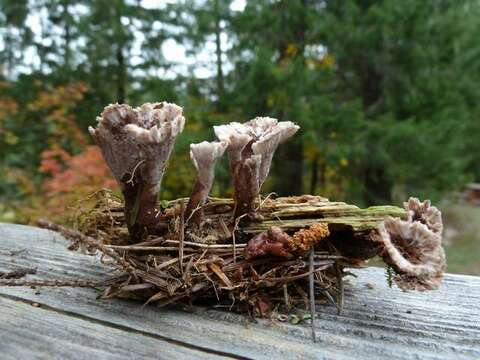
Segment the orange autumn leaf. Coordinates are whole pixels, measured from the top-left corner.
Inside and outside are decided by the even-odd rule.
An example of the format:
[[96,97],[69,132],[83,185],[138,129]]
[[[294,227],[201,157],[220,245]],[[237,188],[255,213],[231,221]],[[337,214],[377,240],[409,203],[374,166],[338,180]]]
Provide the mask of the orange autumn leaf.
[[47,150],[42,153],[42,160],[38,171],[50,176],[43,182],[43,189],[50,195],[72,192],[77,192],[80,190],[86,194],[93,192],[101,188],[117,188],[117,185],[104,161],[99,148],[91,145],[86,147],[82,153],[72,156],[67,153],[63,150]]

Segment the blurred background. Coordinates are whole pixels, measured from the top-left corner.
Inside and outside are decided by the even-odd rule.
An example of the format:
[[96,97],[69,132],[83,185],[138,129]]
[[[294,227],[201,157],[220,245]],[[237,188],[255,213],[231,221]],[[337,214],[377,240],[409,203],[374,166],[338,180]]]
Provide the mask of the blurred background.
[[[77,0],[0,0],[0,222],[31,223],[41,216],[65,222],[72,206],[100,188],[118,189],[86,129],[107,104],[116,102],[134,105],[164,100],[183,105],[188,124],[177,142],[163,186],[162,200],[189,195],[195,175],[188,154],[189,143],[213,139],[212,125],[266,115],[299,123],[301,132],[278,150],[273,168],[263,191],[287,195],[311,193],[364,206],[376,204],[400,204],[411,195],[431,199],[443,210],[447,225],[445,237],[450,271],[480,275],[480,184],[480,128],[478,99],[480,95],[480,3],[475,0],[230,0]],[[214,195],[232,194],[226,159],[218,168]]]

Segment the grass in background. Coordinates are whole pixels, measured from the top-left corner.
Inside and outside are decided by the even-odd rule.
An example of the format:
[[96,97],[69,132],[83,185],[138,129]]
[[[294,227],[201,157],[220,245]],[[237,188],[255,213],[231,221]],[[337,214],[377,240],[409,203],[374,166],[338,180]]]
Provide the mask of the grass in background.
[[444,236],[446,255],[447,253],[447,272],[475,275],[480,275],[480,206],[474,206],[459,204],[447,204],[441,206],[445,227]]

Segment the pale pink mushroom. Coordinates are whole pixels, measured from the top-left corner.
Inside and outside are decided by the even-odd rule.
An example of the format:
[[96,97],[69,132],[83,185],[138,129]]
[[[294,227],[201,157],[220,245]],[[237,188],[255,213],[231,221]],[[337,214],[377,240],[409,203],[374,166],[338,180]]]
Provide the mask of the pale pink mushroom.
[[176,105],[165,102],[159,103],[147,103],[137,108],[133,108],[125,104],[108,105],[97,119],[97,128],[89,128],[90,133],[101,149],[104,158],[121,187],[125,200],[125,214],[128,227],[133,240],[138,240],[147,231],[154,231],[160,226],[159,219],[158,194],[160,190],[162,178],[175,142],[177,135],[183,131],[185,120],[182,114],[182,108]]
[[190,156],[193,164],[197,172],[197,177],[189,199],[185,213],[185,219],[189,220],[191,216],[195,217],[195,221],[197,224],[201,217],[201,212],[198,208],[205,203],[213,185],[214,177],[215,176],[214,171],[216,162],[224,153],[228,144],[224,142],[210,142],[204,141],[200,143],[190,145]]
[[230,161],[230,166],[235,190],[234,197],[236,206],[235,217],[245,214],[253,213],[255,201],[265,180],[268,175],[274,154],[280,143],[293,136],[300,127],[291,122],[278,122],[276,119],[268,117],[258,117],[243,124],[235,122],[225,125],[215,126],[214,130],[218,139],[228,144],[227,150]]
[[379,239],[383,246],[382,256],[385,262],[393,268],[396,273],[394,280],[399,287],[404,290],[429,290],[437,288],[443,276],[446,266],[445,253],[442,246],[441,234],[443,226],[440,211],[436,208],[431,206],[428,201],[422,203],[417,199],[412,198],[404,204],[409,218],[405,221],[398,218],[388,218],[380,224],[378,231]]

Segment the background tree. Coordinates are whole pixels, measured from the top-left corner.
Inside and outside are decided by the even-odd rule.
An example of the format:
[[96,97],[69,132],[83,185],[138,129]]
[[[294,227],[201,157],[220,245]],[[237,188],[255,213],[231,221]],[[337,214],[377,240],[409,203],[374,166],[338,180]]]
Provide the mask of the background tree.
[[[61,161],[61,171],[40,171],[46,154],[66,152],[68,159],[95,158],[85,131],[106,104],[124,101],[136,105],[149,101],[165,100],[179,103],[186,109],[187,127],[177,143],[171,162],[176,169],[165,177],[163,198],[188,195],[194,175],[188,156],[189,143],[214,139],[210,126],[231,121],[245,121],[257,115],[264,115],[298,123],[302,129],[295,139],[280,148],[271,176],[263,190],[282,194],[315,193],[364,205],[398,201],[408,194],[441,199],[471,180],[480,181],[478,85],[480,70],[478,36],[478,4],[472,0],[449,1],[281,0],[247,1],[243,10],[238,10],[238,0],[186,0],[170,2],[153,7],[146,2],[133,0],[41,0],[37,1],[2,1],[0,9],[0,62],[2,71],[0,86],[0,200],[9,204],[45,196],[43,184],[68,171],[73,161]],[[222,159],[213,195],[228,195],[232,192],[227,160]],[[82,181],[82,189],[88,189],[88,177],[74,176]]]

